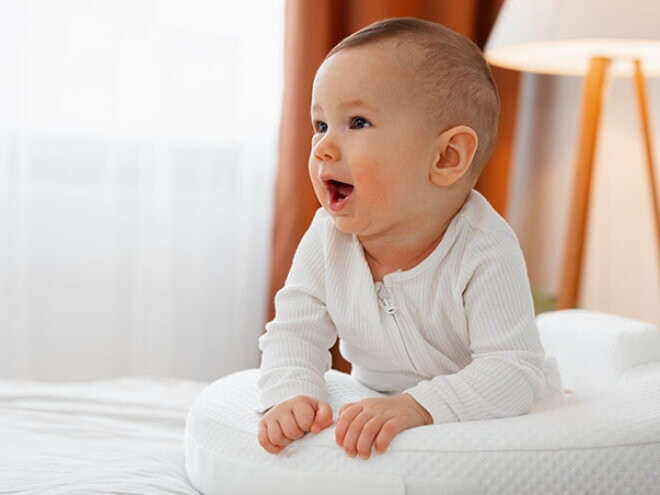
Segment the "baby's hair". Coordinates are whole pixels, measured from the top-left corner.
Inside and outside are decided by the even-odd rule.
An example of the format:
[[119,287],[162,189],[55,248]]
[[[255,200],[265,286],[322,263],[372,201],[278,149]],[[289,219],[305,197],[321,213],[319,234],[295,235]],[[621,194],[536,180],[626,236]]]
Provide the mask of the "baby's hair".
[[431,118],[444,129],[458,125],[466,125],[474,129],[479,138],[479,144],[471,168],[475,178],[482,171],[492,151],[496,139],[500,102],[496,86],[490,69],[477,45],[465,37],[440,24],[415,18],[391,18],[373,23],[343,39],[327,54],[326,59],[344,49],[383,41],[396,40],[411,42],[421,48],[422,62],[417,72],[420,77],[420,90],[431,100],[427,106]]

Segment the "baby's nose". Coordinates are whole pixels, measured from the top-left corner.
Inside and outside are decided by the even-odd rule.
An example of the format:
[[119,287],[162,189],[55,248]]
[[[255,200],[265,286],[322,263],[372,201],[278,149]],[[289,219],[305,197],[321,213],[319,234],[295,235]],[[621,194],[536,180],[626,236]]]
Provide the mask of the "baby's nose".
[[338,160],[340,157],[340,151],[338,146],[334,138],[326,133],[316,144],[314,150],[314,155],[317,160],[322,161],[327,161]]

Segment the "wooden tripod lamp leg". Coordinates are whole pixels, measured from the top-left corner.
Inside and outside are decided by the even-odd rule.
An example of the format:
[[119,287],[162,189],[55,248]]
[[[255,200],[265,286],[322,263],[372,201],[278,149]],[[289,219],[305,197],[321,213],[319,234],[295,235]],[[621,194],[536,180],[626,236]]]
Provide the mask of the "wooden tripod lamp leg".
[[660,258],[660,209],[655,172],[655,167],[653,155],[647,94],[645,80],[642,70],[640,59],[634,60],[634,72],[635,84],[645,146],[645,150],[649,183],[651,191],[651,198],[655,221],[656,241],[658,255]]
[[610,60],[602,57],[593,57],[590,62],[589,71],[584,82],[582,117],[575,174],[572,205],[569,211],[568,228],[565,244],[561,278],[557,304],[558,310],[576,307],[579,290],[588,216],[589,202],[593,172],[594,157],[595,153],[605,77]]

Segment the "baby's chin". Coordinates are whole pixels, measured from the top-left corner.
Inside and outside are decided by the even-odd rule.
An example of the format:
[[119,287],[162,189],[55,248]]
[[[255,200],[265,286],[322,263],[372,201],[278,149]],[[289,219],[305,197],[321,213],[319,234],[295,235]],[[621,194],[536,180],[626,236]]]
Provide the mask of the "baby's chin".
[[331,218],[336,228],[343,233],[350,234],[358,234],[359,230],[355,224],[354,220],[346,215],[342,215],[332,211],[330,208],[324,205],[324,208]]
[[341,232],[347,234],[358,234],[353,229],[345,225],[344,224],[343,226],[341,222],[338,223],[335,219],[334,223],[336,228]]
[[361,240],[367,237],[377,236],[379,234],[372,224],[371,228],[363,222],[358,223],[357,219],[346,216],[338,215],[333,215],[332,212],[329,212],[336,228],[342,233],[350,235],[356,235]]

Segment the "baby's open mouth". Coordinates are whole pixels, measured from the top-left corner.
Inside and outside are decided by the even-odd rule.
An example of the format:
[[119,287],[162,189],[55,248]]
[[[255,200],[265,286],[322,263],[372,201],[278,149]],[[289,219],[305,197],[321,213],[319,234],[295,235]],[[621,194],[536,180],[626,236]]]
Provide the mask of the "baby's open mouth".
[[338,210],[342,207],[354,191],[354,186],[350,184],[334,180],[325,180],[324,182],[329,193],[329,205],[331,209]]

